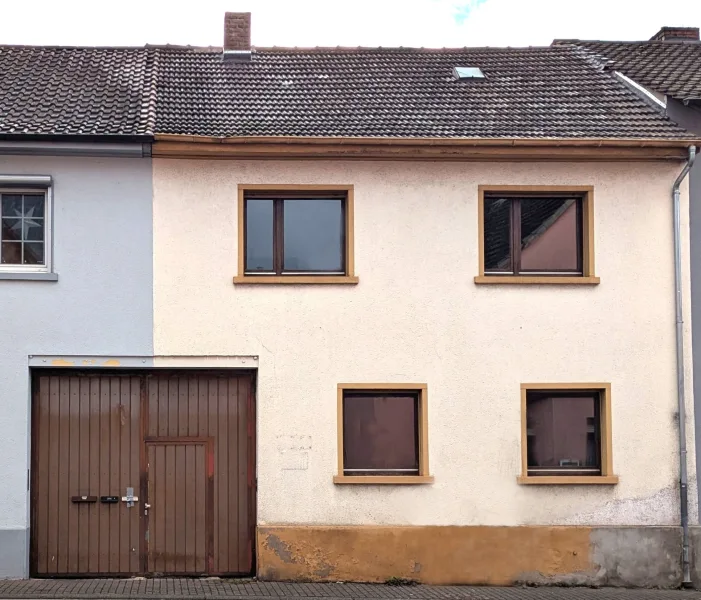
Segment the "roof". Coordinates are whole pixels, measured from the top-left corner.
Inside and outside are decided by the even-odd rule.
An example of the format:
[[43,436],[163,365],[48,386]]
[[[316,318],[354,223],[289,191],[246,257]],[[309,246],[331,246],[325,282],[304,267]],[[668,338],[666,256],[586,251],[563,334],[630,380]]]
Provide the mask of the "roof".
[[[187,47],[91,48],[0,46],[0,136],[152,136],[158,134],[226,137],[240,136],[539,139],[563,138],[606,139],[690,139],[691,135],[641,99],[578,47],[568,45],[539,48],[389,49],[345,48],[255,48],[250,62],[224,61],[220,49]],[[452,70],[457,66],[478,66],[485,72],[486,80],[455,81]]]
[[[592,64],[582,52],[570,47],[519,48],[468,48],[453,50],[389,49],[297,49],[257,48],[250,62],[223,62],[219,53],[180,49],[164,50],[159,57],[157,131],[163,133],[215,136],[295,136],[492,138],[667,138],[690,136],[604,71]],[[456,81],[452,74],[454,66],[478,66],[485,73],[485,81]]]
[[565,40],[554,40],[556,45],[573,45],[590,53],[594,57],[598,57],[602,65],[610,69],[618,70],[642,86],[682,101],[701,100],[701,41],[655,41],[633,42]]
[[140,136],[153,134],[155,111],[154,51],[143,48],[92,48],[56,47],[0,46],[0,135],[73,136]]

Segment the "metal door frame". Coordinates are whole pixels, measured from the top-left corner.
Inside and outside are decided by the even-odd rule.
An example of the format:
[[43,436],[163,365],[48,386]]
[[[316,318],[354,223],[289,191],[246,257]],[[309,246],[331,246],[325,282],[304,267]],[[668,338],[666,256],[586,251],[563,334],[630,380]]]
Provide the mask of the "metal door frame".
[[[227,573],[213,573],[214,491],[214,445],[212,437],[157,437],[147,436],[148,426],[148,377],[170,373],[185,374],[208,374],[220,376],[235,376],[248,377],[250,384],[247,405],[247,431],[249,435],[247,466],[249,489],[249,529],[251,560],[251,575],[256,573],[257,477],[257,415],[256,410],[257,370],[248,368],[146,368],[142,369],[128,368],[55,368],[31,367],[30,373],[30,466],[27,481],[29,492],[30,515],[29,522],[29,577],[34,578],[125,578],[137,576],[155,576],[148,569],[148,543],[145,535],[148,530],[148,518],[141,512],[148,496],[148,456],[147,445],[152,444],[204,444],[206,452],[207,486],[205,493],[206,515],[206,559],[208,575],[221,576]],[[139,445],[140,477],[139,486],[140,500],[137,504],[139,512],[139,572],[129,573],[85,573],[43,574],[37,573],[38,560],[37,537],[37,472],[38,378],[43,375],[56,376],[77,376],[81,375],[139,377],[141,398],[140,408],[141,440]]]

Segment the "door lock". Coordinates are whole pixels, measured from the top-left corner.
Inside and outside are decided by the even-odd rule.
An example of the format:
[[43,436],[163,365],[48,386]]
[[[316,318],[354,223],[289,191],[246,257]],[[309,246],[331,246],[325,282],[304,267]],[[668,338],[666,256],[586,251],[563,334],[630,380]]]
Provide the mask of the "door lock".
[[129,508],[133,507],[135,502],[138,502],[138,497],[134,495],[134,488],[130,487],[126,487],[126,496],[123,496],[121,499]]

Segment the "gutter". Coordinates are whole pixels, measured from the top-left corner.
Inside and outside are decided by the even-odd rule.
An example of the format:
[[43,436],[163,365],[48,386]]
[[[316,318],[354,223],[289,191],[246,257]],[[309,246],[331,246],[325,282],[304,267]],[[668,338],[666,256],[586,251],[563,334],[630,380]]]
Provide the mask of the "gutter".
[[423,160],[480,161],[488,160],[511,161],[654,161],[663,160],[686,161],[688,147],[701,145],[701,141],[693,138],[674,139],[646,138],[631,139],[595,138],[436,138],[336,137],[244,136],[228,137],[156,134],[153,141],[152,156],[157,158],[214,159],[292,159]]
[[0,140],[0,155],[28,155],[61,156],[106,157],[141,158],[151,156],[151,143],[112,143],[42,141],[14,141]]
[[488,138],[441,138],[419,137],[380,137],[304,136],[208,136],[177,134],[154,134],[154,142],[173,142],[229,145],[250,144],[333,145],[370,145],[393,146],[504,146],[508,147],[537,146],[560,147],[565,146],[580,147],[688,148],[690,144],[700,145],[701,141],[692,137],[675,139],[663,138]]
[[682,267],[681,262],[680,185],[689,172],[695,160],[696,154],[696,148],[692,145],[688,150],[688,159],[681,172],[674,183],[672,191],[673,203],[675,287],[676,346],[677,390],[678,407],[680,464],[679,480],[680,484],[680,510],[682,533],[682,587],[691,587],[688,512],[688,483],[686,429],[685,385],[683,345]]
[[14,133],[0,132],[0,140],[11,142],[20,141],[53,142],[88,143],[92,142],[97,143],[151,143],[154,138],[153,134],[148,133],[142,134],[95,134],[73,133],[66,134],[48,133]]

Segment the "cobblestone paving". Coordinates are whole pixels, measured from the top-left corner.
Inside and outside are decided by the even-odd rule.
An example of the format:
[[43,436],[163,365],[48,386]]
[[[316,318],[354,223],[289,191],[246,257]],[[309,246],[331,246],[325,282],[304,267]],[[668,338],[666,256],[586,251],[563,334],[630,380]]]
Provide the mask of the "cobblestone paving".
[[0,598],[35,599],[90,599],[95,598],[136,600],[140,599],[157,600],[188,598],[213,599],[267,599],[292,598],[309,599],[318,598],[340,600],[352,599],[367,600],[605,600],[658,600],[670,599],[701,600],[701,591],[663,590],[630,590],[611,588],[594,589],[584,588],[536,588],[514,587],[509,588],[453,586],[399,586],[341,583],[320,584],[261,582],[250,580],[204,579],[128,579],[60,580],[0,580]]

